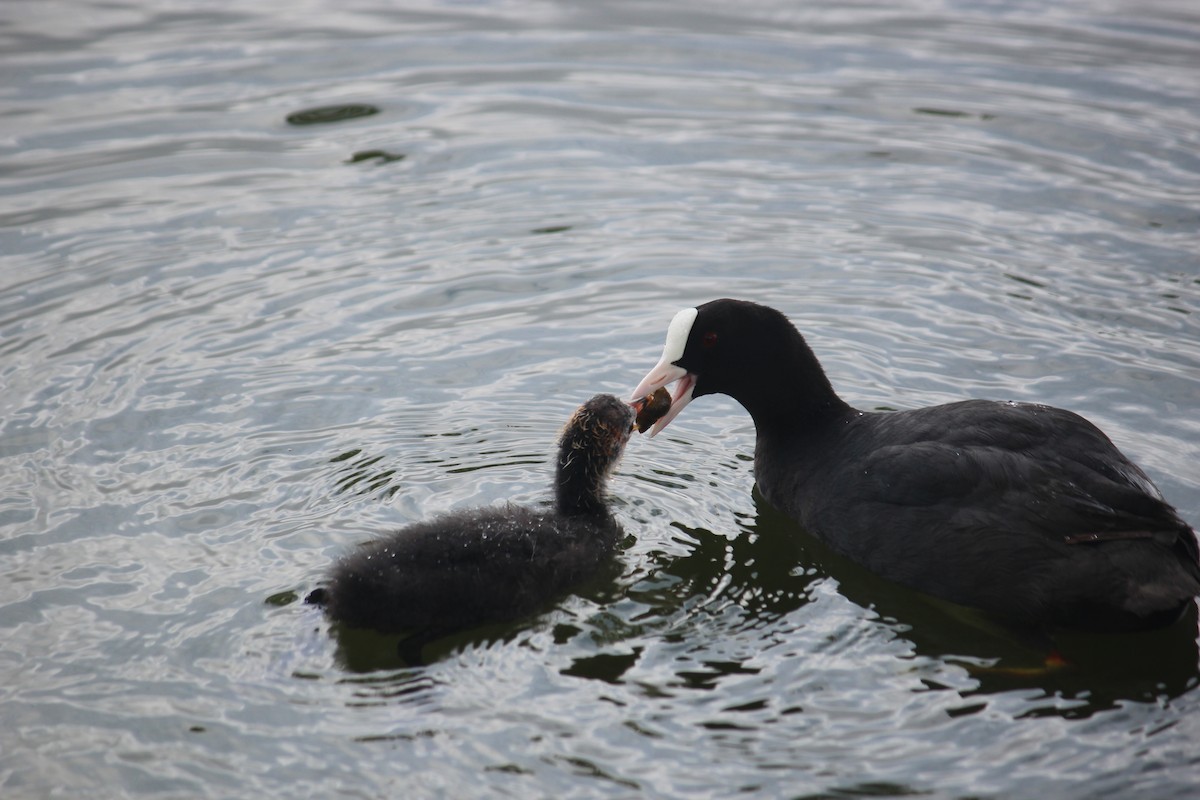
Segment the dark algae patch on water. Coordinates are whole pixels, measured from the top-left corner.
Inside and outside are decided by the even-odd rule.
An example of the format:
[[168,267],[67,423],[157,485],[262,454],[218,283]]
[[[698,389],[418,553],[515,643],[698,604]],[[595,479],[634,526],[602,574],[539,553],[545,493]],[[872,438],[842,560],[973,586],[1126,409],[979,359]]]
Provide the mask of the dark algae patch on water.
[[338,122],[351,119],[373,115],[379,113],[380,109],[372,105],[366,104],[341,104],[314,108],[292,113],[285,118],[288,124],[298,126]]

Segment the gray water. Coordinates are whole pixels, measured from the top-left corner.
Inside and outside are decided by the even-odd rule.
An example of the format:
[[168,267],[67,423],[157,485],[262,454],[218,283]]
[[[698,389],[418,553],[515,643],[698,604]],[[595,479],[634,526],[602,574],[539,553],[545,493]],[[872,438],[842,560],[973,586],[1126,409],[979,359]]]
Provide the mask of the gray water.
[[[555,434],[572,408],[598,390],[626,395],[656,359],[675,310],[726,294],[774,304],[798,323],[845,399],[863,408],[906,408],[973,396],[1046,402],[1085,413],[1146,469],[1187,520],[1200,523],[1200,11],[1192,0],[1032,2],[695,3],[431,2],[6,2],[0,18],[0,796],[59,797],[1195,797],[1200,791],[1200,702],[1195,615],[1162,634],[1064,640],[1071,667],[1046,670],[1040,647],[884,583],[837,559],[754,495],[752,426],[742,409],[722,398],[699,399],[657,439],[636,438],[610,488],[627,536],[614,574],[530,620],[463,634],[427,647],[427,666],[404,664],[391,637],[335,630],[303,598],[336,556],[378,533],[452,508],[546,499]],[[288,115],[342,104],[374,105],[377,114],[299,125]]]

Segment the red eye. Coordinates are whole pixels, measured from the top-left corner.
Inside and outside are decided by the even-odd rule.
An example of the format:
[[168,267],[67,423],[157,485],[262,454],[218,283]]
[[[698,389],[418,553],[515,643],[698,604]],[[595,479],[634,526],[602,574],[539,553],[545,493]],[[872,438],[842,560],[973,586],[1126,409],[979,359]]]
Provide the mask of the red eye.
[[718,338],[717,333],[709,331],[703,334],[701,340],[702,347],[711,348],[716,345]]

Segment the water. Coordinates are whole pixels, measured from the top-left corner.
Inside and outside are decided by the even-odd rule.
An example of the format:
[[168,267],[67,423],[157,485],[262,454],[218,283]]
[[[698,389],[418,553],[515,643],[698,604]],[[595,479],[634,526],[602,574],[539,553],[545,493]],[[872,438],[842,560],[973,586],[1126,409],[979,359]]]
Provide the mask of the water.
[[[861,408],[910,407],[972,396],[1044,401],[1085,413],[1150,473],[1187,520],[1200,523],[1200,268],[1200,14],[1190,2],[860,2],[824,10],[791,3],[360,3],[6,3],[0,11],[0,620],[0,793],[7,797],[756,796],[1188,797],[1200,792],[1196,620],[1158,635],[1071,640],[1074,669],[1045,672],[1038,648],[888,585],[839,560],[762,504],[752,490],[753,427],[741,409],[721,398],[699,400],[657,440],[634,440],[611,489],[628,536],[616,574],[528,622],[473,632],[431,646],[425,668],[400,663],[393,638],[336,632],[300,598],[338,554],[376,533],[453,507],[545,499],[556,430],[576,403],[598,391],[627,393],[656,358],[673,311],[724,294],[771,302],[804,330],[843,396]],[[343,104],[372,105],[378,114],[306,125],[288,124],[289,114]]]

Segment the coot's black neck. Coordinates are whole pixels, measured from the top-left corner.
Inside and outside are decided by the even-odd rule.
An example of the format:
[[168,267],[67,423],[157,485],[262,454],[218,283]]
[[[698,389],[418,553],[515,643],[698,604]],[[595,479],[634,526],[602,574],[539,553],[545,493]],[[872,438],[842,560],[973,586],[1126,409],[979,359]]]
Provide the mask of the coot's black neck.
[[560,448],[556,472],[555,491],[556,510],[562,516],[589,516],[600,517],[607,516],[608,511],[604,502],[604,489],[608,466],[600,462],[602,457],[591,448],[575,446],[579,443],[565,438]]
[[751,375],[742,377],[739,387],[729,393],[742,404],[753,418],[758,435],[791,440],[819,437],[855,410],[837,395],[816,357],[799,332],[788,323],[786,332],[782,332],[764,363],[751,370]]

